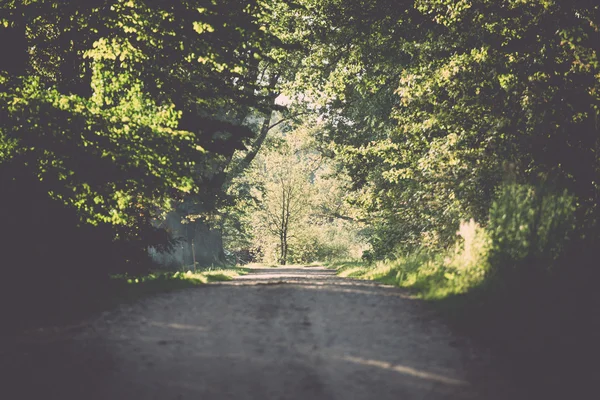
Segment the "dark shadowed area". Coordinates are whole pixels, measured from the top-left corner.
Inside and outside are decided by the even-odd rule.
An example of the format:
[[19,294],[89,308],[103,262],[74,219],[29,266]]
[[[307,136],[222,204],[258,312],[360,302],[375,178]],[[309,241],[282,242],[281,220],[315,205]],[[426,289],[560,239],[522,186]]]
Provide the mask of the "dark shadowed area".
[[0,398],[16,399],[351,399],[516,399],[517,395],[490,364],[489,357],[440,323],[426,306],[400,289],[336,277],[335,272],[321,267],[281,267],[277,268],[257,268],[250,274],[228,282],[159,295],[103,314],[80,325],[43,335],[33,333],[20,339],[15,345],[2,348],[2,376],[6,378]]

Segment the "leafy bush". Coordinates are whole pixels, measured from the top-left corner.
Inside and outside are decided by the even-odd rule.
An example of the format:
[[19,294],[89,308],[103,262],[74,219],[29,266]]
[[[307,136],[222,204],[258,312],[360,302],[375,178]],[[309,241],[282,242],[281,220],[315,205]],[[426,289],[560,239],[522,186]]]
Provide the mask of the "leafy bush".
[[337,267],[340,276],[351,277],[362,279],[376,280],[385,283],[414,289],[422,296],[426,298],[441,298],[451,294],[464,293],[483,282],[489,267],[488,259],[490,246],[490,239],[487,232],[472,219],[461,223],[459,229],[456,233],[459,237],[453,249],[446,252],[432,252],[426,248],[422,248],[416,251],[409,251],[404,254],[397,253],[394,259],[379,261],[373,265],[367,264],[346,263]]
[[350,259],[359,257],[362,253],[362,247],[363,245],[357,237],[356,229],[348,223],[344,221],[334,221],[317,224],[308,225],[293,239],[290,251],[291,261],[298,263],[307,263],[315,261],[326,261]]
[[501,188],[499,195],[490,210],[490,220],[488,230],[493,244],[489,258],[497,273],[502,269],[514,269],[520,266],[527,268],[537,267],[546,270],[550,269],[561,254],[574,231],[575,225],[575,199],[565,191],[558,194],[550,192],[546,188],[515,184],[510,184]]
[[456,234],[459,238],[457,239],[453,249],[439,253],[411,254],[405,257],[402,263],[403,279],[397,283],[401,286],[408,287],[418,290],[424,298],[442,298],[452,294],[462,294],[479,285],[485,280],[489,266],[488,260],[491,243],[489,236],[485,229],[472,219],[468,221],[462,221]]
[[454,251],[449,254],[444,261],[444,265],[446,270],[445,277],[453,283],[453,291],[462,293],[479,284],[484,280],[489,269],[489,253],[491,245],[491,241],[488,232],[472,219],[469,221],[462,221],[456,234],[461,238],[456,242]]

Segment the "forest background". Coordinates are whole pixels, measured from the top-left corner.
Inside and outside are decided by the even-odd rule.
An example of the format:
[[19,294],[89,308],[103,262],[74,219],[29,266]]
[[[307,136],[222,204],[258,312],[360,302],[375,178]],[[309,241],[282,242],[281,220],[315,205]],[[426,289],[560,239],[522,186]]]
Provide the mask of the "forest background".
[[197,255],[202,265],[255,260],[277,263],[327,261],[344,276],[374,279],[413,289],[423,297],[441,302],[466,327],[500,348],[543,364],[577,366],[577,374],[591,370],[597,333],[599,220],[600,6],[594,0],[396,0],[160,1],[156,0],[28,1],[8,0],[0,5],[0,202],[2,279],[0,284],[6,318],[20,327],[35,317],[103,294],[110,276],[140,277],[156,269],[157,254],[173,254],[169,269],[189,268],[190,260],[175,250],[209,237],[204,255],[191,250],[194,269]]

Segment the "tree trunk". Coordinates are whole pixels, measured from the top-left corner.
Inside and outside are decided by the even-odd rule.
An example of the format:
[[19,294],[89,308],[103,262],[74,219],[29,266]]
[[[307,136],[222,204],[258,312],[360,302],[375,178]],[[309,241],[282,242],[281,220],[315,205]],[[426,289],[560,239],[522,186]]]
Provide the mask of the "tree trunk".
[[283,239],[283,265],[286,265],[287,263],[288,244],[287,241],[287,233],[285,233]]
[[286,231],[285,214],[286,200],[285,185],[283,181],[281,182],[282,188],[282,211],[281,216],[280,239],[280,264],[285,266],[286,262],[286,254],[285,245],[286,247],[285,239]]

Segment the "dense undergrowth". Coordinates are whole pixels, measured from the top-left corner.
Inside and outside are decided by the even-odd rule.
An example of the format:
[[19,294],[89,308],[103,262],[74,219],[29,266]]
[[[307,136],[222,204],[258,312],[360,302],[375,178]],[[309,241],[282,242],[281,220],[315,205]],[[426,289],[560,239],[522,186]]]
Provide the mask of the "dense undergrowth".
[[414,289],[422,298],[432,300],[445,298],[451,295],[463,294],[480,285],[484,282],[486,274],[490,269],[489,257],[490,243],[489,235],[473,220],[462,223],[457,234],[461,238],[453,249],[441,252],[437,252],[423,247],[411,252],[397,254],[390,258],[370,263],[362,261],[334,262],[327,265],[337,269],[340,276],[362,279],[376,280],[387,284]]

